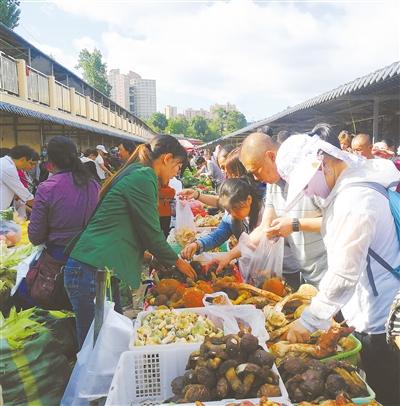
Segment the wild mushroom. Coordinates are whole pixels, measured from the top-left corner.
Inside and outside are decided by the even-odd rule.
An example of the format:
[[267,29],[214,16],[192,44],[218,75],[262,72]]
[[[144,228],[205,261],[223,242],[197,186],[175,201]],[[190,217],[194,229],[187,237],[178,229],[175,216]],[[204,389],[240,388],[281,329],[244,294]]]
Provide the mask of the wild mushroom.
[[257,396],[261,398],[262,397],[277,397],[281,396],[281,393],[280,389],[278,385],[264,384],[259,389],[257,393]]
[[223,399],[224,399],[228,396],[229,390],[230,389],[229,384],[226,378],[224,376],[219,378],[217,383],[216,390],[218,398]]
[[215,373],[213,370],[203,367],[197,367],[195,370],[197,381],[198,383],[203,385],[209,388],[211,388],[216,385],[215,384],[216,378]]
[[173,393],[178,396],[181,396],[183,390],[185,386],[185,378],[182,376],[178,377],[176,377],[171,383],[171,388]]
[[258,338],[249,333],[243,335],[240,341],[240,352],[243,353],[248,354],[253,352],[257,350],[258,346]]
[[189,384],[191,385],[187,385],[184,389],[184,398],[186,402],[190,403],[198,401],[206,401],[210,400],[210,392],[208,388],[206,386],[198,384]]
[[196,383],[196,374],[194,370],[191,369],[186,371],[183,377],[184,377],[184,382],[185,386],[191,384]]
[[238,364],[237,361],[233,360],[227,360],[222,363],[218,371],[221,375],[225,376],[231,387],[234,392],[240,392],[242,387],[242,382],[237,375],[235,369]]
[[251,354],[248,360],[250,362],[258,365],[262,367],[267,365],[270,369],[272,367],[275,360],[275,359],[274,355],[269,352],[264,350],[265,349],[257,349],[256,351]]

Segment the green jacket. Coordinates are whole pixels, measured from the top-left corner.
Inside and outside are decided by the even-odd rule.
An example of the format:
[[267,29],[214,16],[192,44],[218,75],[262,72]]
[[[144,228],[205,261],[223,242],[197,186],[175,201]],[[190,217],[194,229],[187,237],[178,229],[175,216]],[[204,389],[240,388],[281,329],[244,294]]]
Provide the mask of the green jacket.
[[131,164],[121,174],[109,190],[72,251],[70,256],[77,260],[100,269],[107,267],[113,271],[118,278],[135,288],[139,287],[144,251],[148,250],[163,264],[169,266],[175,264],[178,256],[167,243],[160,226],[158,210],[158,185],[157,178],[153,169],[139,164]]

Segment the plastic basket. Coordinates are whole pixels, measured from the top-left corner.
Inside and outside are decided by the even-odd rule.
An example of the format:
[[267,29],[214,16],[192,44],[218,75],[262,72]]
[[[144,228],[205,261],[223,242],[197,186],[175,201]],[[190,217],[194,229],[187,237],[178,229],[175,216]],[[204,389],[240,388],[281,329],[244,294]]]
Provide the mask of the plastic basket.
[[354,398],[352,399],[353,403],[361,405],[363,405],[367,404],[372,401],[375,400],[376,396],[375,392],[372,389],[365,381],[363,382],[365,383],[370,396],[366,397],[360,398]]
[[[129,351],[122,354],[115,373],[105,405],[112,406],[138,405],[142,406],[159,405],[169,398],[173,396],[170,384],[175,377],[183,375],[189,357],[192,351],[197,351],[201,344],[195,344],[178,347],[164,346],[152,346],[136,347],[134,351]],[[282,397],[270,399],[289,405],[287,392],[283,384],[282,379],[280,379],[280,386]],[[210,404],[220,404],[230,403],[227,401],[210,402]],[[275,373],[279,373],[274,365],[273,369]]]
[[337,354],[320,360],[323,362],[326,362],[330,360],[338,360],[345,361],[351,364],[356,365],[358,364],[358,356],[362,348],[362,345],[360,341],[353,335],[349,335],[349,337],[355,344],[355,348],[352,348],[354,349],[348,351],[340,352]]
[[[238,319],[242,320],[240,317],[241,314],[245,314],[247,324],[251,326],[254,335],[259,339],[260,345],[264,344],[268,338],[268,334],[265,329],[265,322],[264,316],[261,310],[257,309],[252,305],[228,306],[222,305],[220,306],[212,306],[193,308],[173,309],[173,311],[177,313],[190,312],[208,317],[217,327],[223,330],[225,334],[237,333],[239,330]],[[135,321],[133,331],[129,345],[129,350],[134,350],[138,348],[143,348],[143,346],[136,346],[134,345],[137,335],[137,329],[141,326],[143,318],[155,309],[148,309],[150,310],[140,312]],[[169,344],[163,344],[148,346],[145,347],[166,347],[164,346],[180,348],[194,345],[191,343],[171,343]],[[202,343],[194,343],[198,346]]]

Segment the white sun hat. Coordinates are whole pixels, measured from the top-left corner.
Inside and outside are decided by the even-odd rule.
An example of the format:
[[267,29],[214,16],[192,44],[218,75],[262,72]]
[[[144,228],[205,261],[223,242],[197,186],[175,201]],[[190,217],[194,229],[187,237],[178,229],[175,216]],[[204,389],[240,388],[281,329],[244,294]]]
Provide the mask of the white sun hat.
[[105,145],[98,145],[97,144],[96,149],[102,151],[104,153],[108,154],[108,152],[104,146]]
[[305,189],[317,172],[321,165],[322,159],[322,155],[324,152],[350,164],[360,161],[360,157],[341,150],[333,145],[322,140],[316,135],[312,137],[306,134],[294,134],[282,143],[278,150],[276,161],[277,168],[280,175],[289,185],[286,203],[286,211],[288,211],[303,197]]

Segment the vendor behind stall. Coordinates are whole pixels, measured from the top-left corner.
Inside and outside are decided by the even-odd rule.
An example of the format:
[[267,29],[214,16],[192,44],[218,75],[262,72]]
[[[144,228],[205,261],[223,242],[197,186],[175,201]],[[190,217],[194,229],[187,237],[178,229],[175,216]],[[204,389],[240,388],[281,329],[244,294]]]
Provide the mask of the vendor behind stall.
[[79,343],[82,345],[94,316],[94,305],[96,273],[97,269],[111,268],[117,278],[134,288],[139,288],[144,251],[147,250],[166,266],[176,265],[180,272],[193,279],[197,276],[190,265],[178,257],[166,241],[160,226],[158,210],[158,184],[167,184],[171,178],[177,175],[187,158],[186,152],[176,139],[167,135],[154,137],[150,143],[138,146],[123,168],[106,182],[101,192],[101,201],[93,216],[73,248],[64,271],[64,281],[76,318]]
[[[287,337],[290,342],[304,342],[310,338],[310,334],[319,329],[325,330],[329,328],[335,315],[341,310],[348,325],[354,327],[357,338],[362,342],[361,361],[367,376],[367,381],[376,393],[378,402],[386,406],[400,406],[400,362],[399,353],[391,351],[385,339],[385,324],[393,300],[400,287],[400,280],[395,270],[400,264],[400,246],[393,215],[389,206],[389,200],[384,194],[385,188],[400,180],[399,173],[391,160],[359,160],[349,159],[353,156],[323,141],[317,136],[312,137],[302,134],[293,136],[283,143],[278,152],[276,162],[281,176],[289,182],[287,208],[291,207],[304,193],[324,198],[323,219],[324,240],[327,250],[328,268],[319,285],[319,292],[302,314],[300,319],[291,325]],[[394,269],[388,269],[382,259]]]

